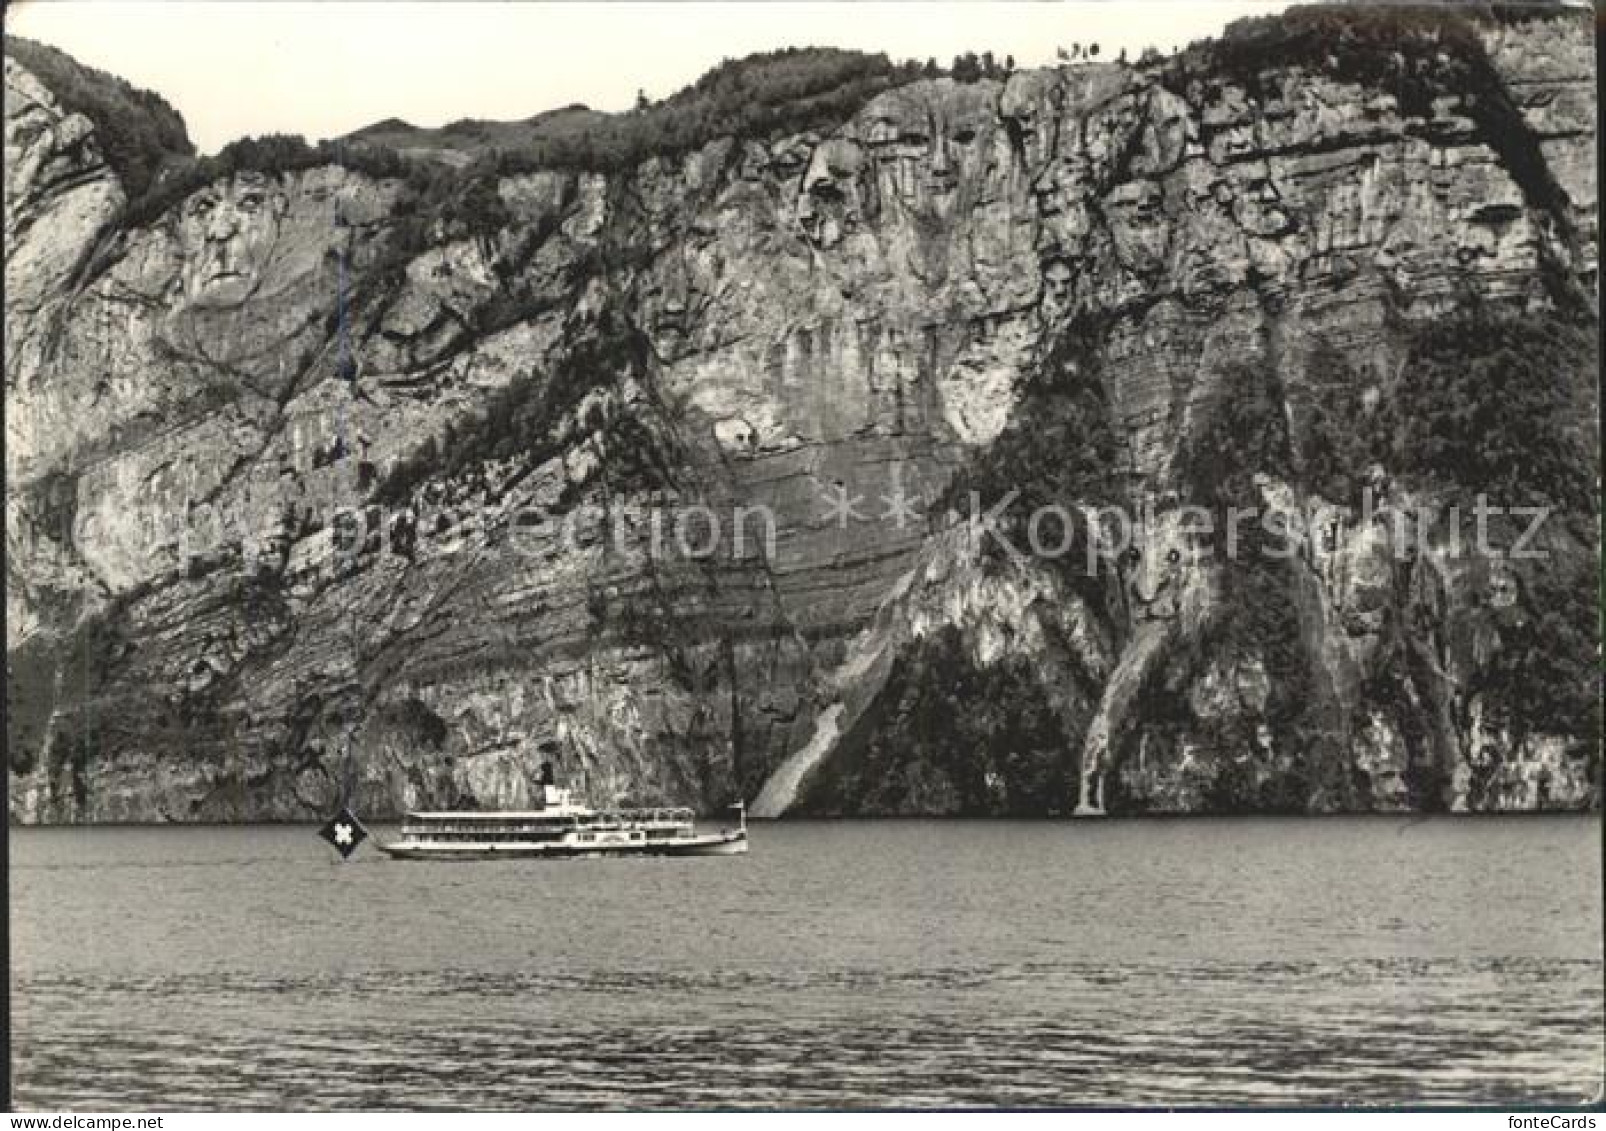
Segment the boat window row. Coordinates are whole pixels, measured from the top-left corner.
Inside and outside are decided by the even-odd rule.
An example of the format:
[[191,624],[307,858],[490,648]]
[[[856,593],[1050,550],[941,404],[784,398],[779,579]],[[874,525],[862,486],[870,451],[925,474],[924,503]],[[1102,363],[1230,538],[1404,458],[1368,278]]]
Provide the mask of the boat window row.
[[568,834],[566,830],[496,829],[428,826],[430,827],[403,827],[403,836],[411,839],[452,842],[554,842],[563,840]]
[[602,835],[591,832],[583,832],[576,834],[575,840],[581,843],[609,843],[632,842],[640,841],[646,839],[646,834],[641,831],[632,831],[623,833],[610,833]]
[[595,819],[637,824],[656,823],[689,823],[695,820],[695,812],[689,808],[655,808],[653,809],[628,809],[600,810],[595,815]]

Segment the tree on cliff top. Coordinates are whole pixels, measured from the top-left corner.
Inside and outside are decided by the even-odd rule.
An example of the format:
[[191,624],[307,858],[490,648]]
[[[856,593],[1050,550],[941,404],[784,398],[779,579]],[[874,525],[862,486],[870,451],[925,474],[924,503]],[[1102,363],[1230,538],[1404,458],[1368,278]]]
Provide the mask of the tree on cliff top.
[[[244,169],[278,174],[325,164],[343,165],[374,177],[406,179],[426,213],[435,203],[473,196],[478,181],[535,170],[562,168],[609,172],[626,170],[650,159],[694,151],[717,139],[771,137],[833,126],[846,119],[876,95],[926,76],[918,62],[895,64],[884,55],[820,48],[788,49],[723,62],[688,87],[663,100],[616,115],[574,105],[515,122],[461,120],[436,130],[419,130],[392,118],[342,138],[311,145],[293,134],[237,139],[215,156],[168,162],[162,176],[131,181],[124,226],[142,226],[206,183]],[[432,149],[473,157],[465,169],[418,157]]]
[[424,153],[435,150],[473,157],[495,156],[504,172],[563,167],[612,172],[632,167],[648,159],[692,151],[722,137],[752,138],[777,136],[836,126],[881,92],[940,72],[933,61],[927,68],[916,62],[893,63],[886,55],[830,48],[788,48],[721,62],[690,85],[662,100],[646,99],[643,91],[627,113],[609,113],[575,105],[508,122],[462,120],[436,130],[417,129],[391,119],[348,135],[345,142]]
[[4,42],[4,52],[38,78],[68,112],[83,114],[94,125],[99,146],[131,198],[144,193],[155,181],[164,165],[194,155],[194,150],[181,115],[156,93],[136,88],[121,78],[84,66],[57,49],[29,40],[7,35]]

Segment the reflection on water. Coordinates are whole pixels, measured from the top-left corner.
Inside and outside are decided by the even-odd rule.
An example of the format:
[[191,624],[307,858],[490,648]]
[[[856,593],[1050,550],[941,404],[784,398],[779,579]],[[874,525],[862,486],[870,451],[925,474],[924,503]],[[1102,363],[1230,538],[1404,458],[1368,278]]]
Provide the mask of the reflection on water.
[[1599,825],[1594,817],[1520,819],[1120,822],[1061,824],[882,822],[756,826],[753,855],[737,859],[403,864],[366,853],[339,867],[307,828],[12,830],[14,1084],[22,1107],[624,1107],[1577,1102],[1600,1088],[1603,1056]]

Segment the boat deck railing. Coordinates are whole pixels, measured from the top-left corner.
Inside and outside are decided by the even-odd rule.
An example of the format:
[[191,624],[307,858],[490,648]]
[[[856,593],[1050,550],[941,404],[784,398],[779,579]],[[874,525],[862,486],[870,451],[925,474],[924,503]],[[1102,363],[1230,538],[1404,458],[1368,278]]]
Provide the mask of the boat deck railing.
[[536,834],[559,835],[573,829],[614,829],[628,827],[660,828],[688,826],[695,822],[695,812],[689,808],[671,808],[598,810],[588,814],[545,817],[533,814],[500,817],[495,813],[477,814],[470,821],[456,815],[452,818],[415,815],[403,824],[403,835],[464,834],[487,834],[517,830]]
[[618,809],[598,810],[591,820],[608,820],[626,823],[687,823],[695,820],[695,812],[689,808],[656,808],[652,809]]

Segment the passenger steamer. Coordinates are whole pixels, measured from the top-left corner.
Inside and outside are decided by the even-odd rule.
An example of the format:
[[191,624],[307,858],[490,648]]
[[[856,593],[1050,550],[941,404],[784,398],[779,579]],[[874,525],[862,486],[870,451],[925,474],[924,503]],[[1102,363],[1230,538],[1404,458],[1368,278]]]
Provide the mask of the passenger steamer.
[[539,807],[529,811],[487,812],[465,811],[408,813],[399,838],[379,846],[393,858],[417,860],[593,857],[612,856],[723,856],[745,854],[748,850],[745,806],[739,805],[740,827],[699,834],[690,808],[596,810],[574,800],[570,790],[556,786],[547,763],[538,790]]

